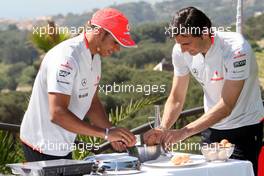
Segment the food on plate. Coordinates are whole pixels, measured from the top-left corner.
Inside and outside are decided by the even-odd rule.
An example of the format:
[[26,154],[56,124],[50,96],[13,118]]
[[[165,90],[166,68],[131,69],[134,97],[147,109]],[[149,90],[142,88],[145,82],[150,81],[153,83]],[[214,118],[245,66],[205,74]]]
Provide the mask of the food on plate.
[[191,160],[189,155],[183,154],[181,155],[176,155],[172,157],[170,161],[175,165],[184,165],[185,163],[189,163],[193,161]]

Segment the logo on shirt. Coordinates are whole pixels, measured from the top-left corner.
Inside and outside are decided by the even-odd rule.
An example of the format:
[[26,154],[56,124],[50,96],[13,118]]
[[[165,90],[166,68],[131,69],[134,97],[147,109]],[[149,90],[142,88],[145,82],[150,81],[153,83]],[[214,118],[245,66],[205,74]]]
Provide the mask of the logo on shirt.
[[241,73],[246,71],[244,70],[236,70],[232,71],[232,73]]
[[58,83],[67,84],[69,85],[70,83],[65,81],[57,80]]
[[223,77],[220,77],[218,71],[214,71],[213,78],[212,76],[211,81],[218,81],[223,80]]
[[88,96],[88,93],[83,94],[79,95],[79,98],[83,98]]
[[233,63],[234,67],[237,68],[235,67],[240,67],[246,65],[246,60],[241,60],[243,61],[238,61]]
[[234,59],[236,59],[240,58],[247,55],[245,54],[247,53],[242,53],[239,51],[235,53]]
[[194,75],[198,76],[198,70],[196,68],[192,68],[192,71]]
[[72,74],[70,72],[63,70],[59,70],[59,76],[64,77],[69,76],[67,75]]
[[82,79],[81,84],[84,88],[87,84],[87,79]]
[[65,64],[61,64],[61,66],[72,70],[72,68],[68,62],[68,60]]

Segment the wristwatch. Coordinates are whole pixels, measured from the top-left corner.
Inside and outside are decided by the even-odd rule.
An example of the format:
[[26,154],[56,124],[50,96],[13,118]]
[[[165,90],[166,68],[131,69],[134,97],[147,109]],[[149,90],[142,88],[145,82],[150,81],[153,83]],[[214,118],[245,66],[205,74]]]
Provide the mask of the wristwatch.
[[107,140],[108,140],[109,128],[105,128],[105,134],[104,139]]
[[113,126],[109,128],[105,128],[105,134],[104,139],[107,140],[108,140],[109,130],[110,132],[110,130],[115,128],[115,126]]

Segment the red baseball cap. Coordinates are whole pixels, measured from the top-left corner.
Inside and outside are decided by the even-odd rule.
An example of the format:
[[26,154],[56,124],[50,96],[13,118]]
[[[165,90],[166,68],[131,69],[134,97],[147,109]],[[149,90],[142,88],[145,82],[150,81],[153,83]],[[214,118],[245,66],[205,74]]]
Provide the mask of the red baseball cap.
[[96,26],[101,27],[108,32],[115,38],[118,43],[124,47],[137,47],[137,46],[131,37],[129,30],[130,30],[128,20],[121,12],[115,9],[111,8],[107,8],[99,10],[92,16],[91,23],[91,24]]

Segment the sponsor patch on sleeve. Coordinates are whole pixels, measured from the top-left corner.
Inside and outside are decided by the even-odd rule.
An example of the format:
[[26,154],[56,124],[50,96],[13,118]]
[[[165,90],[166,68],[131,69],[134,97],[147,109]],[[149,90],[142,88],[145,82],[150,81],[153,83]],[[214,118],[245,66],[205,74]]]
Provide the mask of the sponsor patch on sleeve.
[[74,69],[73,64],[71,60],[67,60],[60,64],[57,68],[57,75],[56,77],[57,81],[57,85],[63,86],[64,88],[69,87],[70,90],[73,82],[74,75],[73,75],[75,70]]
[[250,54],[244,50],[240,49],[232,53],[232,56],[229,56],[229,59],[227,59],[225,65],[226,79],[237,80],[242,80],[248,78],[249,74],[249,70],[250,68],[249,66],[250,62],[249,58]]
[[244,53],[240,52],[242,51],[238,51],[234,53],[233,59],[239,59],[244,57],[248,54]]
[[241,67],[246,65],[246,60],[240,60],[242,61],[237,61],[233,63],[234,68]]
[[71,72],[63,70],[59,70],[59,76],[64,77],[66,77],[71,74]]

